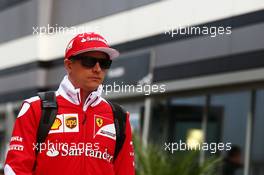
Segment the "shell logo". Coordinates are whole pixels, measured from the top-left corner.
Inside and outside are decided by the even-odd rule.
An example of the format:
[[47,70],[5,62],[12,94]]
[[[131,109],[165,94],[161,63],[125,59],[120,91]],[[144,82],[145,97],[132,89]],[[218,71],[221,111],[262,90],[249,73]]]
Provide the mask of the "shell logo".
[[58,130],[62,124],[61,120],[58,118],[56,118],[52,126],[51,125],[51,130]]

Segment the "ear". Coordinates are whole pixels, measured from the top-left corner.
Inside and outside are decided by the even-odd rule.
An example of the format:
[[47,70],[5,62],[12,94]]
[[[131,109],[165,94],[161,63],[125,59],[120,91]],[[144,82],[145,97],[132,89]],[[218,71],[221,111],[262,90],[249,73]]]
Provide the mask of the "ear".
[[72,71],[72,61],[68,60],[70,59],[65,59],[64,62],[64,66],[68,74],[70,74]]

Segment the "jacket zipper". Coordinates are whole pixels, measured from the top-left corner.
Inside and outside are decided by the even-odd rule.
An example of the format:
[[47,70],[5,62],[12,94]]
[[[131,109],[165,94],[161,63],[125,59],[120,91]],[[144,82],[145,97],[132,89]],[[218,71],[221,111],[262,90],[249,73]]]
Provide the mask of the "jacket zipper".
[[[87,118],[86,113],[87,112],[83,111],[84,115],[84,120],[82,121],[83,129],[83,141],[85,144],[86,140],[86,122]],[[86,167],[85,164],[86,160],[85,153],[83,155],[82,170],[80,171],[85,171]],[[84,153],[86,151],[84,146],[83,150],[84,148]]]
[[84,118],[82,122],[82,125],[85,125],[87,118],[85,111],[84,114]]
[[77,93],[77,97],[81,108],[84,114],[84,118],[82,122],[82,126],[83,125],[86,123],[87,117],[85,111],[84,112],[83,108],[85,104],[82,104],[80,97],[80,95],[81,94]]

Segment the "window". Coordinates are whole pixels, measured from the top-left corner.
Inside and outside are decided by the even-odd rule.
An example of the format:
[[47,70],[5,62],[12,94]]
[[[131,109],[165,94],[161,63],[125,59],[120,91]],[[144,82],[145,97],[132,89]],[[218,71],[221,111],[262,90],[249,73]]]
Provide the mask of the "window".
[[142,123],[144,108],[144,102],[142,101],[138,101],[136,102],[131,102],[121,103],[124,109],[130,113],[130,121],[133,133],[141,133],[142,129]]
[[[205,103],[205,96],[198,96],[194,97],[179,98],[175,97],[165,100],[156,100],[152,106],[152,110],[150,135],[151,141],[157,144],[161,144],[165,142],[177,142],[192,143],[196,143],[200,142],[201,137],[203,137],[202,130],[202,120],[204,111]],[[193,140],[193,135],[197,135],[196,140]]]
[[0,133],[5,131],[5,119],[6,115],[5,112],[1,111],[3,112],[0,112]]
[[253,175],[264,175],[264,134],[263,136],[264,130],[264,126],[263,128],[264,120],[264,115],[263,117],[264,111],[264,90],[260,90],[256,92],[256,108],[253,126],[253,137],[251,151],[251,170],[250,174]]
[[[213,138],[220,142],[227,143],[232,143],[232,147],[242,150],[237,157],[240,157],[233,162],[233,156],[231,162],[229,161],[224,164],[228,167],[229,171],[235,171],[235,175],[243,175],[243,168],[236,166],[239,160],[243,165],[244,161],[245,142],[246,136],[246,127],[247,119],[250,108],[250,92],[237,92],[235,93],[231,93],[216,95],[211,95],[211,99],[210,112],[213,107],[220,112],[214,116],[215,118],[214,122],[209,122],[208,129],[208,138],[213,139]],[[212,119],[212,116],[208,117]],[[225,153],[224,156],[227,158]]]

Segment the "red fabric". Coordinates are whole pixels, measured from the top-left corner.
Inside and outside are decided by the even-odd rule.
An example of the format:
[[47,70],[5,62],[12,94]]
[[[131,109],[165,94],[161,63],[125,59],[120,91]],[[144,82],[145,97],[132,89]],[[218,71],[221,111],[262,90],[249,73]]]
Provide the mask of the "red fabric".
[[[52,130],[49,134],[46,141],[46,147],[50,142],[50,148],[57,143],[59,153],[56,157],[49,156],[47,148],[36,156],[33,149],[36,141],[36,133],[41,114],[40,106],[40,102],[39,98],[34,101],[24,101],[22,115],[17,118],[15,123],[10,146],[11,150],[8,151],[6,162],[17,175],[79,175],[83,174],[88,175],[134,175],[134,163],[133,148],[131,140],[131,129],[128,117],[127,119],[126,128],[126,140],[115,162],[110,158],[114,156],[115,145],[115,141],[113,138],[111,127],[113,123],[113,116],[111,108],[107,102],[103,100],[97,105],[93,107],[89,105],[86,111],[83,111],[83,107],[72,103],[64,98],[61,95],[57,95],[57,100],[59,108],[56,123],[52,126]],[[83,143],[87,144],[87,154],[76,151],[74,144],[79,145],[79,149],[83,147],[79,143]],[[106,126],[102,133],[108,135],[106,136],[99,133],[100,129],[104,127]],[[58,146],[59,143],[63,143],[63,146]],[[30,106],[27,110],[26,106]],[[67,149],[72,145],[71,149]],[[105,153],[103,158],[103,153]]]
[[110,59],[112,59],[118,56],[119,56],[119,52],[117,50],[110,48],[107,42],[101,35],[94,33],[81,33],[83,34],[79,34],[72,39],[69,43],[66,49],[65,54],[65,59],[67,59],[71,56],[73,56],[89,51],[101,51],[107,53],[110,57]]

